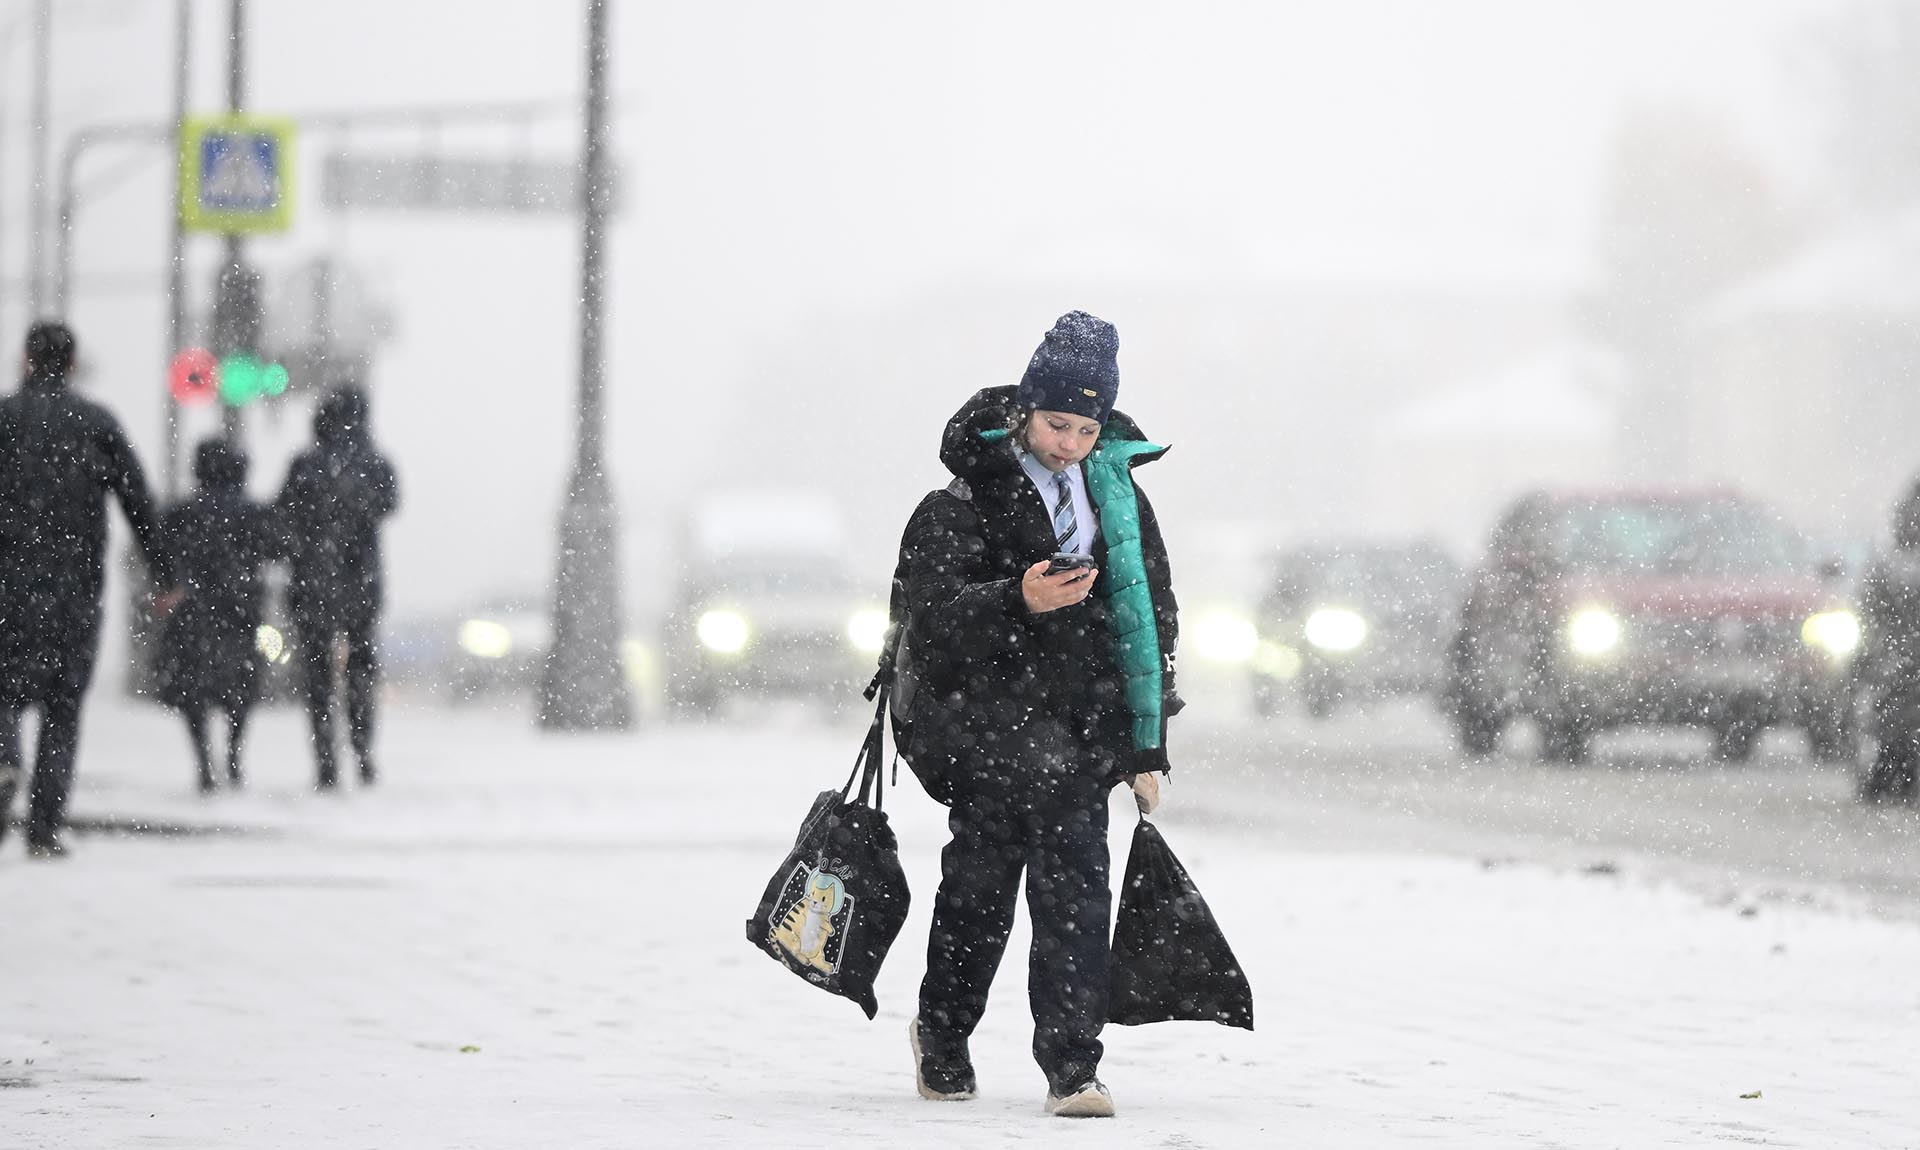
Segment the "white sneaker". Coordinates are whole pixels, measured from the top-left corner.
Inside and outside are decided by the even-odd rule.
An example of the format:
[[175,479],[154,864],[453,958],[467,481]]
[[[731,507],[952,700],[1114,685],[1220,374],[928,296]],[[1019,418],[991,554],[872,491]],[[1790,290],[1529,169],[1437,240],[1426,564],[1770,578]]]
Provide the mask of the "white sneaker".
[[1049,1093],[1045,1104],[1046,1111],[1053,1116],[1079,1118],[1109,1118],[1114,1116],[1115,1108],[1111,1095],[1103,1084],[1096,1079],[1064,1096]]

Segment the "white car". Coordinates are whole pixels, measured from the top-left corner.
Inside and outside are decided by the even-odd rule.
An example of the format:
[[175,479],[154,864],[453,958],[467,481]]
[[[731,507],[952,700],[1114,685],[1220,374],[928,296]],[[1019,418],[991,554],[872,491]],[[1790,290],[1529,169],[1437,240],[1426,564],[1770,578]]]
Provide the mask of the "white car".
[[886,601],[890,572],[856,573],[848,568],[843,523],[830,501],[802,492],[751,492],[706,500],[688,517],[679,583],[662,630],[666,695],[678,714],[707,713],[737,695],[799,695],[837,705],[857,696],[872,674],[887,626]]

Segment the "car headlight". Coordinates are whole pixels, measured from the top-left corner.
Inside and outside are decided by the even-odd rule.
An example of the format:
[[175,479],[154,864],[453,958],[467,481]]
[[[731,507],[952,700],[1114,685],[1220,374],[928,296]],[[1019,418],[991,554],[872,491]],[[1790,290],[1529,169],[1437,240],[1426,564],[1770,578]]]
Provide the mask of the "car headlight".
[[850,644],[860,652],[878,654],[883,648],[890,621],[887,612],[872,608],[856,611],[849,619],[846,630],[846,636]]
[[1231,664],[1246,663],[1254,657],[1259,643],[1257,629],[1249,619],[1229,611],[1214,611],[1203,614],[1195,624],[1192,635],[1196,652],[1204,659]]
[[1326,651],[1343,652],[1354,650],[1365,642],[1369,630],[1366,621],[1358,612],[1344,608],[1322,608],[1311,613],[1306,621],[1304,631],[1307,641],[1315,647]]
[[1809,646],[1816,647],[1837,658],[1849,655],[1860,645],[1862,631],[1858,616],[1851,610],[1839,609],[1812,614],[1804,621],[1801,631],[1802,640]]
[[510,654],[514,646],[511,632],[506,626],[496,621],[483,619],[472,619],[463,623],[459,629],[458,641],[461,648],[469,654],[482,659],[500,659]]
[[255,630],[255,648],[268,662],[278,664],[286,662],[290,655],[285,637],[279,629],[269,624],[261,624]]
[[738,613],[730,610],[713,610],[704,613],[697,622],[696,633],[702,645],[717,653],[734,654],[744,649],[750,637],[750,630],[746,619]]
[[1580,656],[1593,657],[1602,656],[1615,649],[1622,641],[1624,629],[1620,618],[1606,608],[1590,607],[1575,612],[1567,624],[1567,641],[1572,651]]

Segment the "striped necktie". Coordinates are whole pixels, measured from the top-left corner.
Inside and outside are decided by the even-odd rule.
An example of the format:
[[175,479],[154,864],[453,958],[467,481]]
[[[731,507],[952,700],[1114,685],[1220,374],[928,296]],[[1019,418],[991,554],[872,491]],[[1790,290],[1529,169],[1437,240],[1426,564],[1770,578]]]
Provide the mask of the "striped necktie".
[[1074,510],[1071,484],[1065,472],[1061,471],[1052,473],[1057,492],[1057,498],[1053,511],[1052,519],[1061,552],[1073,551],[1077,532],[1077,524]]

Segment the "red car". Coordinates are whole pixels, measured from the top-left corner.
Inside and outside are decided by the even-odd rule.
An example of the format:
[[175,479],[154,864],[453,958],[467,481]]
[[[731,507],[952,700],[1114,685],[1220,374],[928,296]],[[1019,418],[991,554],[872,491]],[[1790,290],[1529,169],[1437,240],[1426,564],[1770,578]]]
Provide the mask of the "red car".
[[1476,755],[1491,752],[1507,724],[1523,718],[1537,725],[1545,759],[1571,763],[1586,761],[1594,734],[1627,724],[1696,725],[1712,731],[1718,758],[1743,761],[1768,725],[1805,727],[1817,758],[1850,758],[1856,752],[1850,685],[1852,655],[1860,636],[1859,622],[1802,537],[1764,505],[1730,492],[1533,494],[1520,501],[1495,529],[1484,564],[1472,581],[1451,651],[1444,695],[1464,749]]

